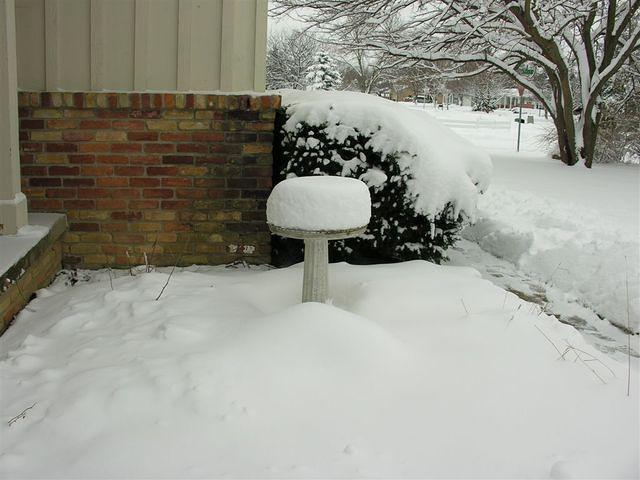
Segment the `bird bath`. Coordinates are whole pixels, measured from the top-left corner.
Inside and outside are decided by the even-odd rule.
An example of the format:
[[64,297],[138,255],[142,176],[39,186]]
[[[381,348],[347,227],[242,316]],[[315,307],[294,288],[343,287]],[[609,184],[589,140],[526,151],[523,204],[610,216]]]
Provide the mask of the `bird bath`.
[[328,297],[328,241],[344,239],[359,235],[366,230],[370,218],[371,204],[368,188],[362,181],[344,177],[312,176],[287,179],[276,185],[267,202],[267,222],[272,233],[285,237],[304,240],[304,267],[302,297],[302,302],[325,302]]

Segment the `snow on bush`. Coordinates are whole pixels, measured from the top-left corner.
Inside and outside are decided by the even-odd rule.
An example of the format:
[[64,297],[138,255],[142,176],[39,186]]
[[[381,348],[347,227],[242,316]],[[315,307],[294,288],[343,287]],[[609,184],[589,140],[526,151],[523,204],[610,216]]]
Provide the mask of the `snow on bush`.
[[[356,238],[332,243],[332,258],[354,261],[369,259],[392,261],[422,258],[439,263],[445,256],[445,250],[453,244],[464,221],[474,218],[478,194],[488,188],[492,167],[488,156],[423,112],[415,112],[389,101],[374,96],[351,92],[281,91],[285,108],[279,115],[275,152],[275,171],[279,178],[314,175],[339,175],[361,179],[369,186],[372,202],[372,218],[366,233]],[[293,241],[277,239],[274,243],[275,263],[287,263],[286,255],[292,253],[298,260],[300,253]]]

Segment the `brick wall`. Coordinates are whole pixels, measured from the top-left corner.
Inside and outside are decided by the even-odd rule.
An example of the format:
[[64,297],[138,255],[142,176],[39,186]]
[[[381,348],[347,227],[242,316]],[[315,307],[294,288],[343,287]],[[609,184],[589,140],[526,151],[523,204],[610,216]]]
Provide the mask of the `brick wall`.
[[23,191],[28,196],[30,212],[66,212],[70,229],[63,239],[63,262],[65,266],[91,268],[144,263],[144,252],[155,265],[220,264],[241,258],[253,263],[270,262],[270,239],[265,220],[265,203],[271,187],[272,169],[271,153],[275,112],[281,102],[278,96],[110,93],[41,93],[21,92],[19,96],[20,116],[20,142]]

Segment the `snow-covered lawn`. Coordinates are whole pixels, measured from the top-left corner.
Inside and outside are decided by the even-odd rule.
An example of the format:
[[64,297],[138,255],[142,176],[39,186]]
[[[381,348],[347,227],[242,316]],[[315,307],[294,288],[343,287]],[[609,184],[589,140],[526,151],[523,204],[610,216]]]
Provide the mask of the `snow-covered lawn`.
[[473,269],[439,266],[416,260],[402,264],[371,266],[330,265],[332,305],[298,304],[303,271],[300,265],[280,270],[232,269],[204,267],[176,271],[160,300],[156,301],[170,270],[128,276],[124,271],[111,283],[107,272],[98,272],[70,288],[63,280],[42,291],[1,339],[2,410],[0,471],[4,478],[121,478],[252,477],[607,478],[637,478],[639,473],[638,372],[633,366],[631,396],[626,397],[627,368],[586,344],[579,332],[483,279]]
[[[636,165],[596,165],[590,170],[580,165],[569,167],[548,157],[549,146],[541,142],[541,136],[552,124],[534,112],[535,124],[523,124],[521,153],[516,153],[517,124],[513,123],[514,113],[504,110],[488,114],[453,106],[448,111],[434,110],[428,106],[425,112],[436,117],[478,146],[487,150],[492,158],[494,169],[491,187],[479,200],[478,223],[464,232],[464,237],[479,244],[481,248],[495,256],[512,262],[523,272],[564,292],[568,300],[584,305],[616,325],[638,332],[640,316],[640,168]],[[414,110],[422,110],[421,106],[407,105]],[[455,263],[464,263],[458,256]]]

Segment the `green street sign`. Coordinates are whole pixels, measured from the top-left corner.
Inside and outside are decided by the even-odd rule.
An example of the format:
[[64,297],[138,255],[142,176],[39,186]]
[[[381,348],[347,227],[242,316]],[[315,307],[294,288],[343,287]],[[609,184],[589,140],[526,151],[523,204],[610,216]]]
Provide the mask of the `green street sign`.
[[527,66],[521,68],[521,73],[526,76],[531,77],[535,74],[535,69],[531,67]]

